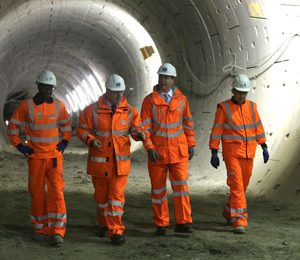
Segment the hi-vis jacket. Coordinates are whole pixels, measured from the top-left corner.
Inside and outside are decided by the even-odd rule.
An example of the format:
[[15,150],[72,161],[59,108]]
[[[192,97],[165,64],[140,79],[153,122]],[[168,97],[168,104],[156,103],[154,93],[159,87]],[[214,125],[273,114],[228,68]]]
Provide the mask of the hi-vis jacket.
[[68,113],[63,103],[53,97],[53,102],[49,103],[45,102],[37,106],[32,99],[25,100],[21,103],[13,114],[8,126],[8,136],[12,144],[15,146],[22,143],[19,133],[20,128],[24,131],[27,145],[33,149],[34,153],[28,157],[40,159],[60,157],[63,156],[61,152],[56,150],[56,146],[60,141],[61,139],[68,140],[71,138],[71,121]]
[[210,144],[209,142],[210,149],[218,150],[220,141],[222,140],[222,152],[224,158],[232,157],[245,158],[254,158],[257,144],[262,144],[266,142],[265,132],[255,103],[251,101],[247,100],[241,105],[235,103],[230,99],[218,104],[213,127],[210,138]]
[[178,88],[174,88],[172,98],[168,105],[157,90],[145,97],[142,106],[141,116],[144,127],[151,133],[151,139],[159,156],[158,164],[164,164],[186,162],[188,161],[188,148],[196,145],[196,141],[194,134],[193,122],[187,99]]
[[79,139],[88,145],[95,139],[99,140],[101,143],[101,148],[96,148],[89,146],[87,173],[95,177],[101,177],[108,178],[113,174],[116,168],[118,175],[129,175],[130,169],[130,148],[131,144],[129,134],[133,137],[132,138],[138,141],[137,136],[138,132],[144,132],[147,138],[143,141],[145,149],[149,149],[152,145],[149,137],[149,133],[146,132],[141,124],[141,120],[137,110],[128,103],[125,97],[122,100],[113,115],[111,109],[107,104],[105,96],[101,96],[97,102],[86,107],[80,116],[80,122],[76,132]]

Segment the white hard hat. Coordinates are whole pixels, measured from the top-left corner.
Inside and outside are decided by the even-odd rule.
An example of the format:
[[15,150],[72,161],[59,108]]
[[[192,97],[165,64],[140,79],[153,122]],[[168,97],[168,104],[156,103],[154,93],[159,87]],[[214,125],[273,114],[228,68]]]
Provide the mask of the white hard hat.
[[157,74],[162,75],[171,76],[176,77],[177,75],[175,67],[172,64],[168,63],[163,63],[165,64],[161,65],[157,73]]
[[106,89],[110,89],[112,91],[125,91],[125,84],[124,79],[120,76],[116,74],[112,74],[107,80],[105,85],[106,87]]
[[57,82],[56,83],[56,78],[53,72],[45,70],[46,71],[42,71],[38,76],[36,82],[36,84],[40,84],[38,83],[49,85],[56,86]]
[[249,92],[251,88],[250,80],[249,79],[247,75],[243,74],[238,74],[240,75],[236,75],[233,81],[232,86],[234,88],[239,91],[244,92]]

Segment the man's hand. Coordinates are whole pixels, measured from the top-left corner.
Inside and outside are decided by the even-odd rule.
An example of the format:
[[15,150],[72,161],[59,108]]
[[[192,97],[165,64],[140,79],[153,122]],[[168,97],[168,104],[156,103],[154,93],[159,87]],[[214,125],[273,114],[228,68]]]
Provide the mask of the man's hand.
[[101,141],[100,141],[96,139],[92,140],[90,144],[92,146],[90,147],[96,148],[96,149],[101,147],[102,145]]
[[151,161],[155,163],[158,161],[158,156],[159,158],[158,154],[155,149],[150,149],[146,152],[148,152],[148,156]]
[[16,146],[16,147],[19,151],[20,152],[26,156],[29,155],[33,154],[33,152],[34,152],[32,148],[31,148],[26,145],[24,145],[21,143]]
[[189,147],[188,151],[189,155],[189,156],[188,160],[191,160],[194,156],[194,148],[193,147]]
[[68,141],[67,140],[63,140],[57,144],[56,148],[57,150],[62,152],[63,153],[66,148],[68,144]]
[[212,153],[211,160],[210,162],[212,166],[216,169],[219,167],[220,163],[219,158],[217,153]]

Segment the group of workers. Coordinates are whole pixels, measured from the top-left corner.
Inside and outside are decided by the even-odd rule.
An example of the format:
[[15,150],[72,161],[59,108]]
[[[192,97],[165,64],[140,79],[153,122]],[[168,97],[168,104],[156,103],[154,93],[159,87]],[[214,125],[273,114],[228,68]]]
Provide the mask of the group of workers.
[[[81,113],[76,132],[78,137],[88,148],[87,174],[91,175],[94,191],[94,198],[97,204],[97,219],[99,226],[99,237],[108,235],[113,245],[121,245],[125,243],[124,232],[125,227],[122,221],[125,199],[124,192],[130,170],[130,136],[136,141],[142,141],[148,156],[148,168],[151,184],[151,197],[155,235],[164,236],[170,223],[166,182],[168,173],[173,193],[175,232],[184,233],[191,233],[190,225],[192,221],[190,199],[188,189],[188,161],[193,158],[196,144],[192,117],[187,98],[174,84],[177,75],[175,67],[169,63],[164,63],[158,70],[158,84],[153,87],[153,92],[144,97],[140,115],[136,108],[129,104],[124,94],[126,87],[123,78],[113,73],[106,82],[106,92],[94,103],[86,107]],[[72,134],[71,119],[63,103],[52,96],[56,85],[56,78],[52,71],[42,71],[38,76],[36,81],[38,92],[34,97],[21,102],[9,121],[8,136],[12,144],[27,157],[29,174],[28,188],[31,196],[31,220],[34,230],[33,239],[37,241],[49,241],[51,245],[59,246],[63,245],[67,219],[64,195],[63,162],[63,153]],[[264,130],[255,103],[246,99],[247,94],[251,88],[249,78],[243,74],[235,76],[232,86],[233,98],[218,104],[209,144],[212,153],[211,165],[216,168],[221,164],[218,156],[220,143],[222,140],[222,152],[227,170],[227,183],[230,188],[230,197],[223,214],[235,233],[242,234],[247,226],[247,207],[245,193],[251,175],[256,147],[259,143],[263,150],[264,163],[268,161],[269,157]],[[25,141],[20,138],[20,129],[25,133]]]

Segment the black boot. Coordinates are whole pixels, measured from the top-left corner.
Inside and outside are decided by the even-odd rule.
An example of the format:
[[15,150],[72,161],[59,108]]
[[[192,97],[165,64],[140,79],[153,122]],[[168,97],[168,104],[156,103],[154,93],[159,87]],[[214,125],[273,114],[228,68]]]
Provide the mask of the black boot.
[[157,228],[155,232],[155,235],[158,236],[165,236],[166,234],[166,228],[161,226],[157,226]]
[[114,234],[111,239],[111,243],[114,245],[121,245],[125,243],[125,239],[123,235],[119,234]]
[[176,224],[175,229],[174,231],[180,233],[192,233],[192,229],[191,231],[189,227],[187,224]]

